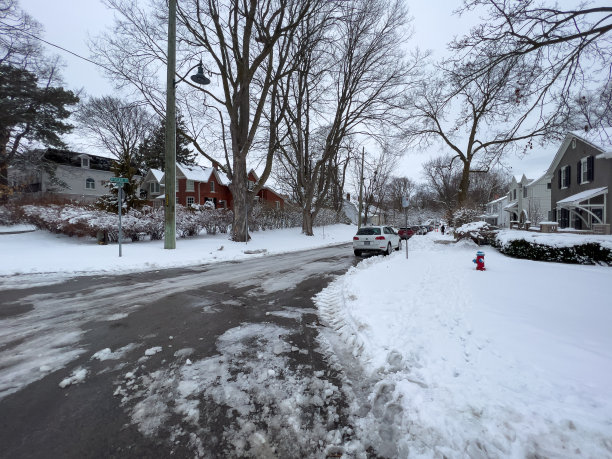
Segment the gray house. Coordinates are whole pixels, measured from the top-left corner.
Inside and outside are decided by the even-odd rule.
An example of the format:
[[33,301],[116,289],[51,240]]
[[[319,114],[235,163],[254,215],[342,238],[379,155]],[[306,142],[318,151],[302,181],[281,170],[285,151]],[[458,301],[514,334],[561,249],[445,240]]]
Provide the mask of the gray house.
[[612,212],[612,201],[607,194],[612,185],[612,128],[599,130],[583,131],[575,131],[568,133],[553,160],[546,174],[546,178],[551,181],[551,204],[553,221],[558,222],[560,228],[570,228],[578,230],[589,230],[603,234],[610,234],[610,227]]

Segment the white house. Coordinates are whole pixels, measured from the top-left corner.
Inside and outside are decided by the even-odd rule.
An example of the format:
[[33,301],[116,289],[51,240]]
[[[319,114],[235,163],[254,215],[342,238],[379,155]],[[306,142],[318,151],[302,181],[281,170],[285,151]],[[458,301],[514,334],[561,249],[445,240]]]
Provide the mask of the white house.
[[551,185],[550,181],[545,174],[534,180],[528,178],[523,174],[520,180],[513,178],[507,197],[509,202],[504,206],[504,211],[508,213],[511,222],[518,222],[522,224],[529,222],[533,225],[543,221],[547,221],[551,219]]
[[483,216],[484,220],[488,223],[502,228],[508,228],[510,220],[510,214],[503,209],[508,205],[509,200],[507,194],[495,200],[487,203],[486,208],[486,212]]

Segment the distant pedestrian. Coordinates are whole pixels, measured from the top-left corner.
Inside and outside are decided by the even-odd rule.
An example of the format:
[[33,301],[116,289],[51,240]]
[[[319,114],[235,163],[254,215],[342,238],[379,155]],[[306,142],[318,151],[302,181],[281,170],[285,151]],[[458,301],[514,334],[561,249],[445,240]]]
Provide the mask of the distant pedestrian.
[[445,231],[445,227],[443,224],[441,227],[441,233],[443,236]]

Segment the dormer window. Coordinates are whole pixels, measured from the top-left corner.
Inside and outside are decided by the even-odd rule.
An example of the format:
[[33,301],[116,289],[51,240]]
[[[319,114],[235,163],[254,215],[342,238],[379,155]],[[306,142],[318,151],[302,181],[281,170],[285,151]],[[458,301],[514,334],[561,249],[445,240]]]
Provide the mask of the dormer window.
[[150,193],[160,193],[160,184],[157,182],[149,182],[149,189]]
[[90,161],[89,157],[83,156],[81,158],[81,167],[84,168],[89,168],[90,166]]

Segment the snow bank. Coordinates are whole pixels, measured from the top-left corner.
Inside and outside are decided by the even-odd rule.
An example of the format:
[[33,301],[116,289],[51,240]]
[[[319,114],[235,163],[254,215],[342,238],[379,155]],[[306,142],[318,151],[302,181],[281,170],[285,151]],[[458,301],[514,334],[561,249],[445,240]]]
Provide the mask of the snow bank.
[[536,262],[507,258],[491,248],[485,249],[486,272],[475,271],[472,259],[478,247],[471,243],[445,245],[432,243],[438,234],[412,237],[408,261],[403,252],[365,260],[316,296],[321,319],[340,334],[344,346],[363,363],[367,377],[376,381],[365,404],[370,409],[356,423],[365,442],[392,457],[524,457],[531,456],[554,457],[612,457],[612,442],[609,435],[612,422],[612,335],[608,329],[612,319],[608,290],[611,268]]
[[[354,225],[337,224],[327,227],[316,227],[314,236],[310,237],[301,234],[301,229],[297,228],[251,232],[252,240],[247,243],[230,242],[227,234],[208,235],[178,240],[174,250],[164,250],[164,241],[147,241],[122,243],[123,256],[118,258],[118,244],[98,245],[93,238],[73,238],[41,231],[19,234],[0,234],[0,250],[3,262],[0,267],[0,285],[15,288],[53,283],[63,276],[134,272],[212,263],[221,261],[245,259],[351,242],[356,230]],[[33,275],[29,279],[22,275]]]

